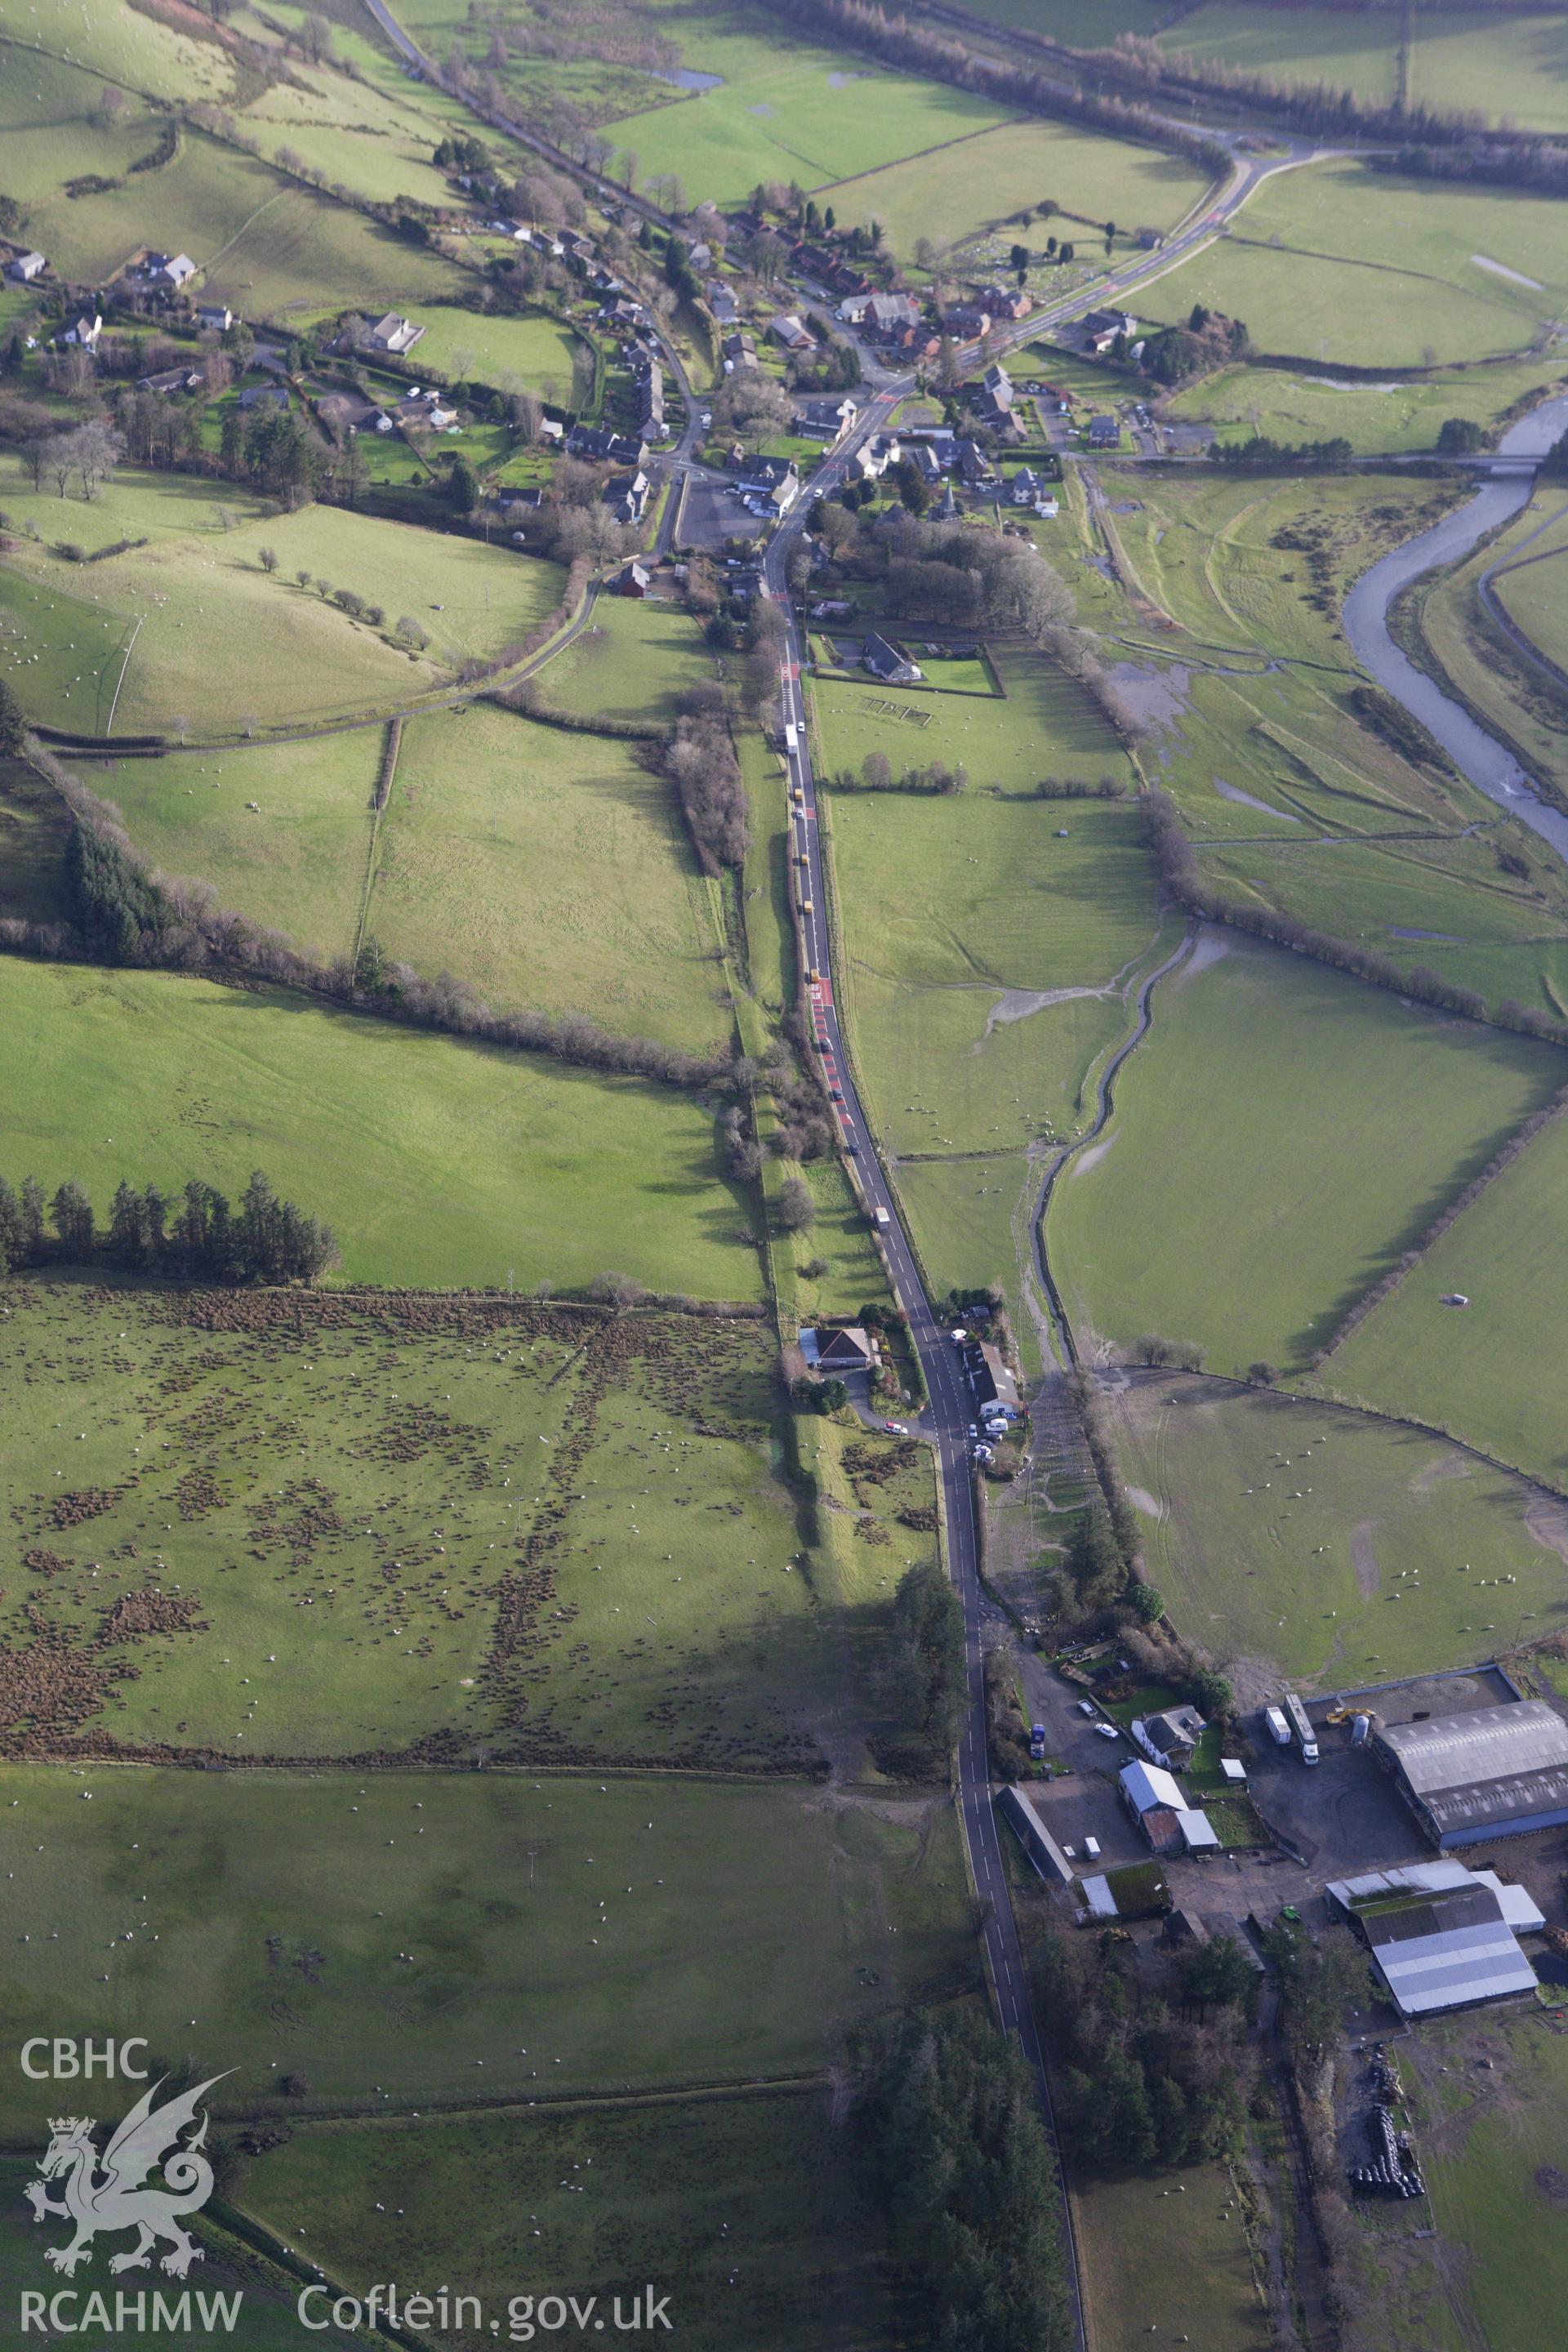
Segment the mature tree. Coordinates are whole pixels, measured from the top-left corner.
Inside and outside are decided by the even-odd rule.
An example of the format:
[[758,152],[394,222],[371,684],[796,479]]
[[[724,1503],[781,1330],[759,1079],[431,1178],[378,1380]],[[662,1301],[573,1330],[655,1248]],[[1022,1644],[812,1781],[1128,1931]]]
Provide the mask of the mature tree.
[[0,756],[13,756],[20,751],[26,731],[26,722],[20,703],[8,681],[0,677]]
[[50,1212],[63,1254],[71,1260],[84,1260],[91,1255],[94,1230],[93,1208],[83,1188],[74,1180],[68,1180],[57,1190],[50,1205]]
[[861,763],[861,775],[867,786],[873,790],[887,790],[893,781],[891,762],[885,751],[874,751],[866,755]]
[[779,1228],[786,1234],[795,1234],[808,1231],[815,1222],[816,1212],[815,1202],[808,1187],[800,1177],[789,1177],[782,1185],[776,1209],[776,1217]]

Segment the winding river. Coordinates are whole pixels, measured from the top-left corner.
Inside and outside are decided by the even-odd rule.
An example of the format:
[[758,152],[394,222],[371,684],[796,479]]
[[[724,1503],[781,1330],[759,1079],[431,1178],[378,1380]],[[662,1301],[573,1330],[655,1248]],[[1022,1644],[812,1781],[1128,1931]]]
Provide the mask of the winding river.
[[[1359,580],[1345,602],[1342,625],[1362,667],[1429,731],[1474,785],[1542,836],[1568,859],[1568,817],[1542,803],[1514,756],[1403,653],[1389,634],[1388,613],[1394,599],[1414,580],[1436,568],[1448,568],[1463,561],[1481,538],[1523,510],[1533,489],[1533,471],[1488,480],[1468,503],[1379,561]],[[1543,457],[1568,427],[1568,395],[1545,403],[1507,430],[1497,446],[1500,457]]]

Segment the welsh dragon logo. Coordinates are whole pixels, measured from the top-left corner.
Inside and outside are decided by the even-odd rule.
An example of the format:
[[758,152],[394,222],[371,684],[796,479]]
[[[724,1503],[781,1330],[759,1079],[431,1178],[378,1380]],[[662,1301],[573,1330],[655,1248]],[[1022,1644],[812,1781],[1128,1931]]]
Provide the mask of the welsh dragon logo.
[[[93,2144],[94,2118],[70,2116],[50,2119],[50,2142],[39,2166],[39,2178],[28,2183],[25,2192],[37,2223],[57,2219],[74,2222],[76,2234],[70,2244],[47,2248],[45,2260],[69,2276],[88,2258],[96,2235],[134,2229],[139,2234],[135,2246],[110,2258],[111,2273],[147,2266],[157,2243],[167,2241],[172,2250],[160,2261],[163,2271],[181,2279],[205,2253],[181,2225],[181,2218],[200,2210],[215,2186],[211,2166],[203,2153],[208,2120],[205,2113],[193,2137],[182,2146],[179,2136],[195,2122],[201,2101],[222,2075],[173,2096],[158,2108],[152,2105],[163,2078],[152,2085],[117,2126],[100,2158]],[[50,2200],[45,2183],[64,2180],[60,2201]],[[163,2186],[142,2186],[147,2176],[161,2165]]]

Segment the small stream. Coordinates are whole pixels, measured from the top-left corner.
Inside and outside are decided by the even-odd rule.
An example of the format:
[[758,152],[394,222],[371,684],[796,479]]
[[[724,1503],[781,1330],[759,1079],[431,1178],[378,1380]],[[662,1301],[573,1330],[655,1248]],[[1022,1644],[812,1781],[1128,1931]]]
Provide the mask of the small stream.
[[[1568,817],[1542,803],[1514,756],[1402,652],[1388,631],[1388,611],[1394,600],[1412,582],[1433,569],[1462,562],[1480,539],[1525,509],[1533,489],[1533,473],[1488,480],[1466,505],[1375,563],[1352,589],[1342,611],[1345,634],[1359,662],[1442,746],[1470,782],[1568,857]],[[1568,395],[1543,404],[1504,433],[1496,454],[1504,457],[1542,457],[1568,427]]]

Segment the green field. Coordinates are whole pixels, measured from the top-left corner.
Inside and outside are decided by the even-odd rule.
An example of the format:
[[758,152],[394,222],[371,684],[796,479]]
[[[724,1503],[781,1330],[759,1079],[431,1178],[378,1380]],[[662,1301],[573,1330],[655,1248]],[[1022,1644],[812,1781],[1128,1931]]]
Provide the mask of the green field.
[[1242,1370],[1256,1358],[1300,1367],[1354,1298],[1383,1274],[1515,1127],[1563,1083],[1562,1056],[1493,1031],[1431,1015],[1300,959],[1209,931],[1201,954],[1156,993],[1153,1029],[1121,1075],[1111,1128],[1070,1166],[1053,1194],[1047,1234],[1053,1268],[1074,1319],[1104,1340],[1124,1345],[1147,1330],[1202,1344],[1212,1370]]
[[[1016,655],[1003,665],[1007,697],[948,694],[922,685],[888,690],[850,678],[816,678],[811,686],[811,712],[821,763],[826,769],[856,768],[873,750],[886,752],[896,771],[940,760],[967,767],[972,788],[991,785],[1027,792],[1047,774],[1089,782],[1107,773],[1125,782],[1129,765],[1109,727],[1083,688],[1045,660]],[[920,659],[918,628],[903,637]]]
[[1477,366],[1397,383],[1367,384],[1329,377],[1308,377],[1269,368],[1236,367],[1202,378],[1163,404],[1161,414],[1176,419],[1212,422],[1221,441],[1245,440],[1256,432],[1289,444],[1338,437],[1348,438],[1359,455],[1432,450],[1445,419],[1458,416],[1488,426],[1529,393],[1546,396],[1563,379],[1562,362],[1549,358],[1522,363]]
[[410,85],[407,97],[392,97],[363,79],[294,57],[289,59],[289,79],[273,83],[244,110],[243,122],[270,159],[286,148],[330,183],[346,185],[358,196],[384,204],[405,196],[441,206],[450,201],[449,183],[432,162],[432,150],[443,128],[419,107]]
[[1568,2039],[1528,2011],[1442,2021],[1419,2035],[1410,2053],[1421,2098],[1417,2135],[1440,2246],[1458,2258],[1442,2262],[1437,2271],[1440,2317],[1453,2316],[1456,2342],[1485,2343],[1488,2352],[1532,2352],[1539,2336],[1541,2296],[1560,2297],[1568,2283],[1568,2250],[1560,2223],[1557,2183],[1568,2168]]
[[995,128],[936,152],[835,182],[830,194],[839,222],[879,220],[896,253],[908,261],[920,236],[950,247],[1047,197],[1081,219],[1172,229],[1201,196],[1205,184],[1202,173],[1183,159],[1149,147],[1033,120]]
[[[230,2113],[275,2098],[279,2077],[303,2073],[312,2101],[363,2111],[772,2075],[823,2068],[843,2033],[888,2014],[910,1997],[974,1982],[963,1864],[953,1817],[912,1801],[878,1811],[831,1803],[808,1785],[437,1773],[209,1773],[6,1766],[0,1852],[8,1871],[5,2007],[14,2032],[144,2033],[157,2059],[233,2072],[215,2101]],[[31,2142],[58,2090],[10,2070],[0,2095],[6,2140]]]
[[[1554,1009],[1539,975],[1568,979],[1568,879],[1558,862],[1516,824],[1468,836],[1374,842],[1269,839],[1204,849],[1197,861],[1204,875],[1235,902],[1281,908],[1316,929],[1365,943],[1405,962],[1422,961],[1484,992],[1493,1002],[1510,992],[1547,1013]],[[1504,856],[1529,862],[1529,879],[1507,872],[1498,861]]]
[[[1384,1410],[1406,1412],[1452,1429],[1456,1434],[1556,1485],[1568,1485],[1568,1454],[1552,1398],[1567,1294],[1563,1238],[1564,1187],[1568,1180],[1568,1132],[1559,1121],[1543,1132],[1436,1243],[1398,1290],[1322,1368],[1323,1382]],[[1445,1309],[1439,1300],[1450,1291],[1466,1294],[1473,1302],[1467,1310]]]
[[[246,2212],[355,2290],[385,2277],[451,2282],[504,2315],[524,2296],[597,2293],[607,2319],[618,2294],[625,2313],[651,2280],[667,2295],[673,2340],[698,2352],[727,2352],[739,2342],[758,2352],[875,2352],[897,2340],[879,2272],[883,2225],[857,2165],[853,2138],[833,2121],[827,2095],[809,2091],[750,2098],[469,2117],[419,2126],[316,2126],[297,2132],[290,2145],[244,2162],[235,2195]],[[485,2327],[426,2331],[437,2345],[474,2347],[495,2341]]]
[[1415,1429],[1294,1399],[1164,1374],[1144,1375],[1114,1402],[1118,1460],[1137,1503],[1145,1567],[1183,1635],[1220,1654],[1266,1659],[1291,1679],[1338,1685],[1467,1664],[1502,1644],[1525,1615],[1527,1638],[1561,1630],[1568,1618],[1568,1517],[1552,1497]]
[[1017,1282],[1020,1237],[1026,1255],[1026,1234],[1014,1226],[1021,1206],[1037,1192],[1037,1178],[1025,1153],[1016,1152],[984,1157],[900,1162],[897,1176],[899,1192],[930,1281],[939,1294],[952,1287],[984,1287],[994,1284],[1012,1294]]
[[163,874],[211,883],[219,904],[281,932],[325,962],[353,952],[364,883],[374,798],[384,745],[384,730],[365,728],[275,744],[169,754],[157,760],[129,761],[88,770],[83,781],[120,807],[136,849]]
[[1395,58],[1400,19],[1390,12],[1364,15],[1331,7],[1296,6],[1258,11],[1212,4],[1182,15],[1158,36],[1161,47],[1171,53],[1283,82],[1296,81],[1351,91],[1369,105],[1390,104],[1396,93]]
[[[497,655],[552,609],[560,595],[560,570],[459,534],[427,530],[335,507],[310,506],[280,515],[246,490],[128,468],[92,502],[34,491],[15,457],[0,472],[0,495],[16,524],[37,524],[43,543],[16,542],[0,574],[0,674],[10,677],[30,716],[87,733],[106,731],[111,707],[117,733],[176,730],[180,719],[198,739],[244,723],[281,724],[405,701],[432,682],[433,664]],[[413,662],[372,625],[353,619],[294,577],[299,569],[383,605],[388,628],[407,614],[432,640],[427,656]],[[149,544],[84,565],[52,553],[49,542],[73,541],[90,551],[143,537]],[[264,547],[279,559],[270,577],[259,561]]]
[[264,1165],[279,1189],[334,1227],[348,1275],[362,1281],[443,1285],[586,1281],[610,1265],[658,1287],[747,1301],[758,1297],[761,1274],[749,1230],[754,1212],[721,1177],[710,1110],[672,1088],[591,1075],[553,1060],[490,1049],[335,1010],[321,1001],[264,986],[248,991],[175,976],[31,964],[0,960],[0,1021],[16,1040],[0,1119],[0,1159],[17,1179],[34,1169],[50,1192],[69,1174],[80,1180],[103,1213],[121,1176],[176,1189],[196,1175],[237,1197],[253,1168]]
[[673,723],[678,698],[692,686],[716,677],[716,659],[703,646],[698,626],[682,609],[668,602],[602,595],[595,604],[592,625],[569,642],[539,676],[542,703],[580,717],[657,727]]
[[794,37],[778,21],[724,9],[705,23],[700,38],[688,43],[687,65],[724,77],[721,85],[605,124],[605,134],[638,157],[642,183],[670,173],[679,176],[688,201],[738,202],[760,180],[776,179],[815,188],[948,143],[1002,121],[1000,110],[953,88],[882,68],[860,54],[831,50]]
[[1133,810],[1111,803],[994,798],[971,793],[952,798],[838,793],[831,804],[831,845],[839,908],[851,946],[840,980],[877,1131],[895,1150],[1011,1150],[1045,1130],[1070,1131],[1079,1120],[1085,1072],[1126,1022],[1121,988],[1128,971],[1152,941],[1156,922],[1152,879]]
[[[397,1298],[226,1300],[31,1280],[5,1293],[10,1343],[0,1382],[13,1437],[2,1485],[17,1557],[0,1606],[0,1729],[15,1739],[24,1720],[53,1744],[255,1759],[300,1758],[499,1754],[514,1759],[802,1770],[818,1761],[823,1708],[839,1699],[830,1636],[787,1492],[769,1468],[775,1410],[765,1327],[663,1318],[620,1321],[595,1310]],[[930,1544],[898,1529],[900,1549],[865,1573],[863,1602]],[[52,1678],[41,1654],[26,1656],[41,1612],[69,1664]],[[98,1503],[86,1518],[61,1494]]]
[[1535,342],[1568,299],[1568,271],[1557,208],[1549,199],[1502,190],[1479,192],[1372,172],[1355,162],[1339,161],[1289,173],[1263,186],[1241,215],[1239,228],[1151,286],[1140,307],[1152,319],[1174,321],[1200,301],[1245,320],[1259,351],[1310,360],[1345,360],[1364,367],[1431,365],[1521,351]]
[[1421,11],[1413,58],[1412,95],[1417,103],[1482,115],[1494,123],[1508,121],[1558,133],[1568,128],[1568,20],[1562,13],[1510,13],[1487,7],[1466,11]]
[[388,952],[430,975],[445,967],[470,981],[493,1003],[584,1013],[608,1027],[698,1049],[725,1046],[733,1021],[725,1003],[714,908],[668,785],[637,763],[630,744],[550,728],[483,705],[417,719],[405,726],[395,787],[379,829],[366,925]]
[[1153,2178],[1136,2174],[1075,2184],[1072,2194],[1087,2317],[1096,2352],[1131,2352],[1151,2335],[1185,2327],[1212,2352],[1264,2352],[1273,2339],[1261,2303],[1231,2179],[1224,2167],[1215,2162]]

